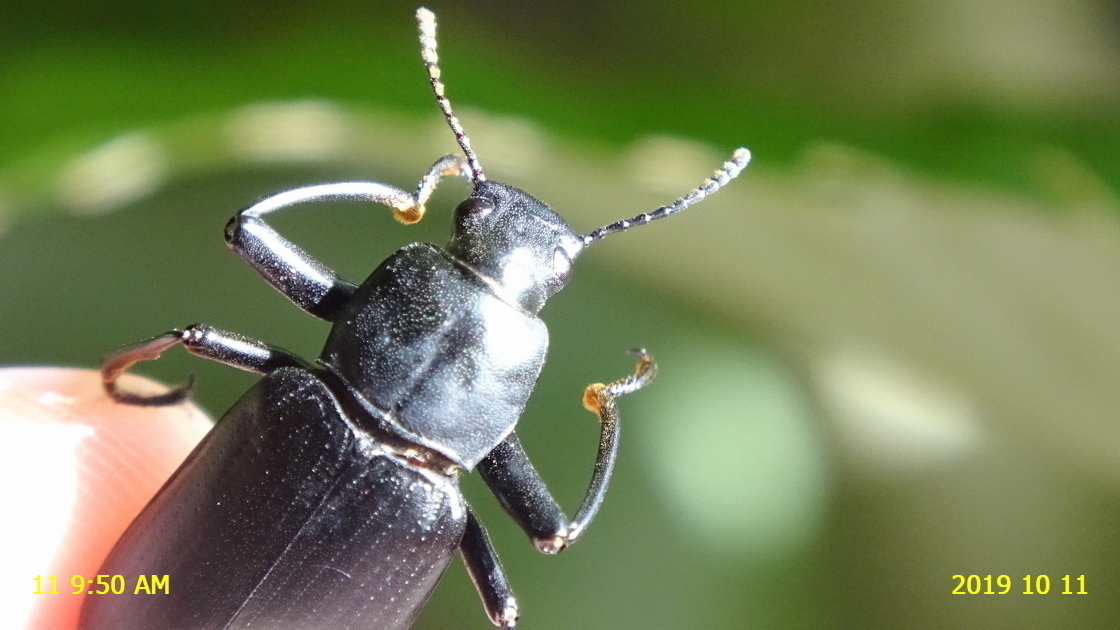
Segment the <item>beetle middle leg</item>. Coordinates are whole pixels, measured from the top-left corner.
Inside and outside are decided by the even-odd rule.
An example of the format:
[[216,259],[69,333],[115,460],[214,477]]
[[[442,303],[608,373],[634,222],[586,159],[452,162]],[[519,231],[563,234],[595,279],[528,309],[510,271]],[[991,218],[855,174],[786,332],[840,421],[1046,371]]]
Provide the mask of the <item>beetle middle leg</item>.
[[188,396],[193,385],[193,377],[187,384],[164,394],[152,396],[144,396],[119,390],[115,382],[132,365],[139,361],[157,359],[165,350],[182,343],[186,350],[193,354],[248,371],[263,374],[281,367],[309,367],[305,361],[283,349],[233,333],[196,323],[182,331],[173,330],[158,336],[121,349],[106,359],[101,370],[103,385],[107,393],[117,402],[135,405],[154,406],[177,404]]
[[264,214],[304,202],[347,199],[372,201],[390,207],[399,221],[408,225],[419,221],[425,213],[425,204],[441,180],[453,176],[471,178],[472,172],[465,160],[459,156],[447,155],[437,161],[421,179],[415,191],[410,193],[390,185],[374,182],[348,182],[309,186],[288,191],[264,199],[236,214],[226,226],[226,238],[228,246],[251,265],[265,280],[299,307],[317,317],[330,321],[335,320],[339,310],[349,300],[357,286],[322,264],[267,225],[263,219]]
[[580,536],[596,515],[603,501],[618,453],[619,418],[615,403],[617,397],[641,388],[650,382],[656,374],[656,365],[651,357],[642,350],[635,350],[639,363],[634,374],[609,384],[594,384],[587,387],[584,396],[584,407],[600,416],[601,436],[591,481],[586,495],[574,518],[570,522],[533,466],[515,433],[511,434],[482,460],[478,466],[481,476],[507,512],[531,538],[535,546],[543,553],[554,554],[564,549]]

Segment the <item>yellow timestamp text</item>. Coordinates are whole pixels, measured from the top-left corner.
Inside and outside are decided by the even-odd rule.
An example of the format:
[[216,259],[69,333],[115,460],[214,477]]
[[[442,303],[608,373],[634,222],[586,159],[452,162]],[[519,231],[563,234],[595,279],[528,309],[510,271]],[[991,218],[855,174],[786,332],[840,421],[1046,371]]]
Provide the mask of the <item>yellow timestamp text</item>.
[[[955,584],[950,594],[957,595],[1002,595],[1011,593],[1014,581],[1011,576],[1005,574],[997,575],[962,575],[958,574],[951,577]],[[1060,585],[1063,589],[1051,591],[1051,578],[1045,574],[1022,576],[1023,590],[1014,592],[1024,595],[1046,595],[1051,593],[1067,595],[1088,595],[1085,575],[1073,576],[1067,574],[1058,579],[1055,588]]]
[[[170,594],[170,575],[138,575],[131,579],[121,575],[97,575],[90,577],[79,575],[73,575],[68,579],[72,589],[63,594],[78,595],[82,594],[93,595],[122,594],[126,593],[139,594],[165,595]],[[36,575],[33,579],[35,586],[33,594],[40,595],[51,595],[60,594],[58,587],[58,575]]]

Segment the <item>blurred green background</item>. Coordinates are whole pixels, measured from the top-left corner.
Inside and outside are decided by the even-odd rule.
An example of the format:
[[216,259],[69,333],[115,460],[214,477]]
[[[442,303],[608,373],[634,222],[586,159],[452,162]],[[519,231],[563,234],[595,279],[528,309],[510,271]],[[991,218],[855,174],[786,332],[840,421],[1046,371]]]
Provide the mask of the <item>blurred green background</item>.
[[[525,628],[1112,628],[1120,626],[1120,163],[1120,6],[1103,0],[662,2],[429,2],[439,18],[443,77],[490,177],[525,188],[549,203],[582,231],[665,204],[696,185],[739,145],[751,147],[756,160],[737,181],[681,216],[605,240],[581,257],[572,284],[542,312],[553,334],[550,359],[518,432],[562,504],[574,510],[588,479],[596,440],[595,422],[578,404],[583,385],[626,374],[628,347],[647,346],[663,367],[654,387],[623,400],[624,450],[605,508],[584,541],[555,559],[538,555],[473,477],[464,486],[492,535],[520,600]],[[110,348],[201,320],[315,357],[328,328],[289,304],[225,249],[220,231],[231,213],[264,195],[302,184],[365,178],[411,188],[433,159],[456,148],[432,101],[419,59],[412,5],[387,2],[57,1],[6,6],[0,38],[0,362],[94,367]],[[456,181],[440,189],[421,225],[400,227],[384,209],[346,203],[289,211],[274,224],[318,258],[357,280],[405,242],[446,240],[450,210],[468,189]],[[172,383],[199,374],[198,400],[217,416],[252,383],[254,377],[174,353],[139,370]],[[455,563],[419,621],[420,628],[489,628],[461,564]],[[1008,595],[953,595],[956,574],[1012,577]],[[1086,576],[1089,595],[1062,595],[1064,576]],[[1049,594],[1023,595],[1024,576],[1049,577]]]

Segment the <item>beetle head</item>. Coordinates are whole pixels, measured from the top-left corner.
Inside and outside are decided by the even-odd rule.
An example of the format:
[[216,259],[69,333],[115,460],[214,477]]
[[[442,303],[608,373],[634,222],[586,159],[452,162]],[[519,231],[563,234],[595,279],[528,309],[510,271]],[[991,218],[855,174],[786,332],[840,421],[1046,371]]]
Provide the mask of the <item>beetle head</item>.
[[742,147],[710,178],[688,194],[667,206],[601,227],[588,234],[580,235],[544,203],[515,187],[487,180],[467,135],[452,109],[442,82],[436,48],[435,19],[431,11],[421,8],[417,13],[420,32],[421,52],[437,102],[466,157],[466,170],[475,185],[474,193],[456,209],[454,233],[446,249],[460,262],[476,271],[500,294],[531,312],[538,312],[547,298],[567,284],[573,260],[583,248],[610,234],[620,232],[679,212],[713,192],[738,175],[750,160],[750,152]]
[[565,286],[569,279],[572,263],[584,246],[581,236],[570,227],[566,221],[545,204],[522,190],[509,185],[487,180],[478,183],[473,194],[458,206],[455,212],[453,234],[446,251],[492,283],[496,290],[531,312],[538,312],[547,298]]

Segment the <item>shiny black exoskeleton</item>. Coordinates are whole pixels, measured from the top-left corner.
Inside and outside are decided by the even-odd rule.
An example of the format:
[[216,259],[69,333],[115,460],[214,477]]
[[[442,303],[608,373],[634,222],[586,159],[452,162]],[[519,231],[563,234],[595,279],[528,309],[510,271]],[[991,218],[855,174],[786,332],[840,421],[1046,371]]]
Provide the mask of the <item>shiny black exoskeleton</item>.
[[[298,188],[263,200],[236,214],[225,231],[229,246],[299,307],[334,324],[320,358],[312,364],[282,349],[199,324],[118,351],[102,368],[106,389],[120,403],[173,404],[187,396],[187,387],[150,398],[118,390],[115,381],[129,366],[179,344],[192,353],[265,376],[232,407],[124,533],[98,573],[171,576],[170,595],[107,595],[87,600],[80,623],[82,629],[392,629],[409,627],[458,549],[495,626],[513,628],[518,606],[485,532],[458,490],[458,473],[478,468],[486,484],[543,553],[558,553],[581,535],[601,505],[617,453],[618,421],[614,398],[648,384],[655,371],[652,359],[639,350],[636,374],[608,384],[589,385],[583,404],[600,417],[602,436],[589,490],[574,518],[566,518],[527,458],[513,430],[544,364],[549,334],[537,314],[547,299],[567,283],[573,262],[582,249],[605,235],[676,213],[724,184],[744,167],[750,155],[743,148],[708,181],[672,205],[580,235],[546,205],[518,188],[487,180],[439,80],[432,14],[419,10],[423,56],[439,104],[466,155],[439,159],[413,193],[371,181]],[[359,286],[346,281],[275,232],[262,220],[267,213],[299,203],[334,198],[360,198],[388,205],[405,223],[419,220],[433,188],[447,176],[468,177],[474,184],[472,195],[455,210],[453,236],[444,250],[429,244],[407,245],[384,262]]]
[[513,430],[542,369],[548,344],[547,328],[536,315],[548,297],[566,284],[572,262],[582,248],[582,241],[566,222],[540,201],[511,186],[484,180],[455,212],[455,230],[446,250],[422,243],[403,248],[383,263],[341,308],[319,361],[371,405],[372,413],[388,412],[408,440],[439,452],[466,469],[471,469]]

